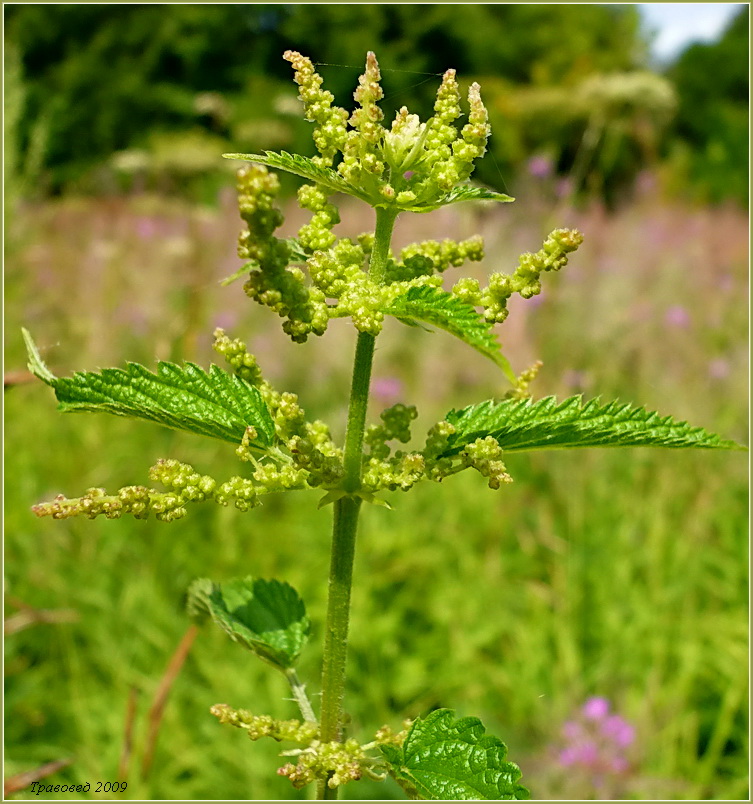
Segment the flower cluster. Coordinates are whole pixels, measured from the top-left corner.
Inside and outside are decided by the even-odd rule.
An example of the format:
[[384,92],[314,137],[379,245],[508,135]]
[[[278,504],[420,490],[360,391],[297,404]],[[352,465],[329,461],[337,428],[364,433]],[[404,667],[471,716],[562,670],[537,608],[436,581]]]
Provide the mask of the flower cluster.
[[313,184],[305,184],[300,187],[297,194],[299,206],[313,213],[311,220],[300,228],[298,232],[298,239],[301,246],[306,252],[311,253],[329,248],[335,243],[336,237],[332,230],[335,225],[340,222],[339,212],[336,206],[328,201],[328,194],[320,187]]
[[453,124],[461,114],[459,89],[454,69],[445,73],[437,94],[433,117],[424,124],[404,107],[399,110],[389,129],[382,126],[383,114],[378,105],[383,96],[379,66],[373,52],[367,54],[366,66],[354,95],[357,106],[351,115],[341,108],[332,104],[333,96],[322,88],[322,81],[309,59],[294,51],[288,51],[283,55],[293,66],[306,119],[316,123],[313,139],[320,154],[315,160],[316,165],[332,166],[338,151],[343,155],[337,169],[339,175],[374,205],[393,204],[410,207],[441,197],[470,176],[475,160],[484,155],[490,131],[478,84],[471,84],[468,95],[470,111],[468,121],[460,132]]
[[286,741],[304,744],[308,744],[317,737],[319,730],[316,722],[302,722],[298,720],[279,720],[266,715],[255,715],[248,711],[243,709],[236,710],[225,704],[217,704],[211,707],[210,712],[223,724],[229,724],[246,731],[250,739],[255,741],[264,737],[270,737],[277,741]]
[[558,758],[561,765],[568,768],[576,768],[587,773],[598,785],[610,780],[609,777],[619,776],[629,771],[630,763],[627,753],[635,738],[635,728],[620,715],[611,713],[610,701],[601,697],[592,697],[586,701],[577,717],[564,723],[562,728],[563,744],[559,751]]
[[470,305],[483,307],[486,320],[495,323],[502,323],[508,315],[507,301],[515,292],[527,300],[541,291],[540,276],[542,272],[560,270],[568,261],[568,254],[576,250],[583,240],[583,236],[578,230],[558,229],[550,233],[540,250],[534,254],[526,252],[520,256],[518,266],[513,275],[494,273],[489,277],[489,285],[482,290],[477,279],[463,278],[456,283],[451,291],[459,298]]
[[127,513],[138,519],[146,519],[152,514],[160,521],[172,521],[186,516],[186,503],[209,501],[225,506],[233,503],[238,510],[246,511],[259,505],[261,496],[269,493],[307,488],[309,472],[293,463],[276,464],[272,461],[258,462],[251,478],[236,476],[222,483],[209,476],[200,474],[191,466],[172,459],[160,459],[149,471],[150,479],[167,487],[169,491],[165,492],[143,486],[129,486],[122,488],[115,494],[109,494],[102,488],[90,488],[82,497],[69,499],[60,494],[52,501],[35,505],[32,509],[39,517],[48,516],[59,519],[82,515],[92,518],[103,515],[111,519],[118,518]]
[[222,355],[237,376],[255,386],[259,386],[262,381],[261,371],[255,356],[248,352],[247,346],[239,339],[230,339],[221,328],[216,328],[213,334],[214,338],[213,347],[216,352]]
[[[393,256],[386,241],[377,249],[375,232],[366,232],[353,239],[334,235],[339,213],[329,196],[343,188],[381,209],[382,222],[402,209],[429,210],[453,199],[485,150],[490,127],[477,84],[469,87],[469,119],[461,127],[461,95],[454,70],[447,70],[437,92],[433,116],[425,123],[402,107],[389,128],[383,126],[379,64],[371,52],[355,93],[356,109],[350,114],[335,104],[309,59],[291,50],[283,56],[292,64],[306,119],[314,123],[314,139],[319,155],[313,161],[278,153],[276,161],[313,181],[298,190],[298,203],[312,214],[293,239],[274,236],[284,219],[276,204],[280,182],[265,166],[250,163],[238,172],[239,209],[246,226],[239,239],[239,256],[248,261],[249,275],[244,292],[282,317],[284,330],[296,343],[324,333],[331,318],[349,317],[360,334],[378,335],[386,314],[411,321],[417,305],[426,304],[415,319],[434,323],[451,308],[442,306],[442,274],[451,267],[484,258],[483,240],[477,236],[462,241],[430,240],[409,245]],[[245,511],[259,505],[264,494],[297,489],[325,489],[325,500],[338,498],[344,473],[343,450],[335,445],[325,423],[308,420],[295,394],[278,391],[264,379],[257,361],[240,339],[232,339],[218,328],[213,345],[238,377],[258,389],[274,428],[272,443],[261,449],[256,428],[247,427],[235,449],[246,470],[220,483],[177,461],[161,461],[149,471],[151,479],[163,485],[167,491],[129,485],[113,495],[94,488],[75,500],[62,497],[35,507],[36,513],[61,518],[75,515],[119,517],[124,513],[170,521],[185,515],[187,503],[209,500]],[[447,457],[445,448],[454,428],[445,421],[430,429],[424,450],[393,450],[388,442],[408,443],[415,408],[397,404],[382,414],[382,423],[366,429],[360,493],[368,500],[379,490],[407,490],[422,479],[437,481],[469,467],[480,472],[494,489],[510,481],[495,440],[481,439]],[[522,255],[514,274],[492,273],[485,289],[473,278],[460,279],[452,289],[455,299],[482,310],[487,323],[500,323],[507,315],[507,301],[514,292],[527,299],[540,292],[540,273],[559,270],[583,239],[576,230],[558,229],[551,233],[538,253]],[[511,395],[525,399],[537,366],[519,376]],[[431,292],[410,293],[415,288]]]
[[275,237],[272,232],[283,222],[282,214],[273,204],[279,189],[279,180],[263,166],[249,165],[237,171],[240,215],[249,227],[240,234],[238,251],[240,258],[251,260],[252,268],[243,289],[249,297],[271,309],[285,319],[283,329],[295,342],[304,342],[311,332],[321,335],[325,331],[328,319],[325,298],[320,289],[306,286],[303,270],[288,265],[291,255],[288,243]]
[[[398,449],[393,455],[387,442],[393,439],[406,444],[411,438],[410,423],[417,415],[415,407],[397,404],[381,413],[383,424],[370,426],[365,433],[364,440],[370,453],[364,458],[362,481],[364,491],[371,493],[384,489],[394,491],[398,489],[406,491],[423,479],[438,482],[467,468],[473,468],[486,478],[491,489],[500,489],[503,483],[513,482],[502,460],[502,449],[493,437],[480,438],[469,444],[456,455],[446,456],[449,439],[455,432],[454,426],[445,420],[435,424],[428,432],[424,450],[407,452]],[[536,366],[521,377],[535,374]]]
[[363,748],[356,740],[351,738],[343,742],[333,741],[325,743],[314,741],[306,748],[283,753],[287,755],[293,755],[297,760],[296,765],[289,761],[277,770],[278,775],[287,777],[295,788],[299,789],[320,779],[328,779],[327,783],[330,788],[335,788],[348,782],[359,780],[363,775],[365,765],[370,764]]
[[[290,50],[283,57],[292,64],[305,118],[315,124],[314,141],[320,155],[309,161],[311,170],[288,155],[278,155],[286,168],[315,180],[298,189],[298,204],[312,214],[293,240],[276,239],[273,232],[282,222],[281,212],[273,205],[280,185],[264,166],[256,165],[240,170],[238,180],[241,215],[249,226],[240,236],[239,254],[251,262],[250,276],[244,287],[246,294],[284,318],[283,330],[297,343],[324,332],[331,317],[350,317],[358,331],[376,336],[381,330],[385,312],[394,298],[419,285],[441,286],[440,274],[449,267],[483,259],[483,244],[479,236],[463,241],[428,241],[403,248],[398,260],[389,254],[378,278],[367,273],[375,235],[366,232],[356,240],[336,237],[332,228],[339,222],[339,212],[328,196],[342,188],[376,207],[422,211],[438,207],[471,176],[475,160],[484,154],[490,131],[478,84],[469,87],[469,121],[460,128],[456,123],[461,114],[461,96],[454,69],[445,72],[434,105],[434,115],[425,123],[402,107],[388,130],[382,125],[380,71],[375,55],[370,52],[354,96],[356,107],[352,114],[334,104],[332,94],[322,88],[322,80],[307,57]],[[501,309],[512,292],[528,293],[535,279],[530,271],[551,270],[551,261],[543,258],[518,271],[508,287],[494,278],[488,290],[460,285],[458,292],[484,306],[490,321],[502,320]]]
[[382,420],[382,425],[373,425],[368,428],[364,435],[365,444],[370,448],[370,454],[381,459],[389,456],[390,449],[385,442],[394,439],[406,444],[411,438],[410,423],[417,418],[417,410],[415,406],[409,406],[399,403],[385,410],[379,415]]
[[405,444],[411,439],[410,424],[417,416],[416,407],[397,404],[381,412],[382,424],[369,426],[364,435],[364,441],[369,451],[369,456],[365,458],[363,467],[362,484],[365,490],[370,493],[383,489],[395,490],[400,489],[406,491],[423,478],[425,470],[425,461],[422,455],[416,452],[406,453],[399,449],[393,457],[387,441],[396,440]]
[[126,512],[138,519],[147,519],[152,513],[158,520],[168,522],[185,516],[184,498],[179,494],[162,492],[142,486],[128,486],[122,488],[114,495],[107,494],[106,490],[101,488],[90,488],[81,497],[68,499],[63,495],[58,495],[52,501],[32,505],[32,511],[39,517],[50,516],[54,519],[62,519],[82,515],[91,519],[103,515],[110,519],[118,519]]
[[512,482],[512,477],[508,474],[505,466],[501,459],[502,449],[494,437],[489,436],[475,440],[464,448],[461,454],[464,464],[475,469],[483,476],[489,479],[488,484],[491,489],[499,489],[502,483]]
[[505,399],[515,399],[517,400],[528,399],[532,397],[529,387],[538,374],[543,365],[542,361],[538,360],[527,369],[517,376],[515,383],[513,388],[505,394]]
[[294,758],[297,762],[288,762],[278,769],[278,775],[287,777],[296,788],[301,788],[310,783],[326,779],[329,788],[335,788],[350,781],[358,780],[365,774],[375,778],[382,778],[373,770],[382,766],[381,760],[369,756],[367,752],[380,745],[402,745],[411,722],[406,721],[401,732],[395,733],[388,725],[380,728],[372,742],[360,745],[356,739],[349,739],[344,742],[323,742],[318,739],[319,729],[317,723],[294,720],[279,720],[263,715],[255,715],[243,709],[236,710],[224,704],[218,704],[211,707],[210,711],[220,722],[245,730],[251,740],[257,740],[267,736],[278,741],[298,743],[302,748],[283,751],[281,755]]
[[[385,284],[374,281],[365,270],[373,239],[373,233],[366,233],[356,241],[346,238],[336,239],[330,228],[338,221],[336,208],[327,201],[327,194],[319,187],[305,184],[299,192],[299,201],[314,214],[311,221],[300,229],[297,244],[306,256],[305,263],[311,281],[308,285],[301,267],[287,264],[293,258],[289,242],[274,238],[269,227],[254,224],[254,216],[263,208],[265,215],[258,215],[267,223],[276,225],[281,218],[271,214],[270,204],[277,187],[277,180],[262,165],[242,169],[239,175],[239,186],[242,190],[242,212],[250,227],[241,234],[239,254],[252,260],[252,268],[244,289],[250,297],[286,318],[282,328],[295,342],[304,342],[310,334],[320,335],[325,332],[330,318],[350,317],[359,331],[375,335],[381,331],[385,311],[396,297],[407,292],[410,287],[429,285],[437,287],[441,285],[440,273],[467,260],[480,260],[483,256],[483,243],[478,236],[462,241],[426,241],[403,249],[398,260],[391,258],[387,262]],[[249,363],[240,375],[256,384],[253,365]],[[229,361],[234,347],[226,343],[225,348]],[[239,355],[234,355],[233,368],[240,368]]]
[[359,85],[353,96],[358,105],[348,121],[353,128],[348,132],[343,152],[343,159],[337,170],[351,185],[356,186],[376,197],[381,193],[383,199],[390,200],[394,199],[394,190],[382,181],[386,166],[380,151],[384,132],[381,122],[383,114],[377,103],[384,95],[379,83],[381,76],[375,54],[368,52],[365,71],[359,78]]
[[306,119],[317,124],[313,136],[315,144],[321,155],[315,158],[317,164],[330,167],[337,152],[342,150],[346,142],[348,113],[342,108],[332,106],[333,96],[330,92],[322,89],[322,78],[316,73],[310,60],[299,53],[288,50],[283,54],[283,58],[291,63],[295,71],[294,80],[299,86],[299,96],[304,105],[304,114]]
[[447,238],[440,242],[432,240],[409,245],[401,251],[399,261],[389,260],[386,271],[386,282],[409,281],[420,276],[425,276],[446,271],[450,266],[459,267],[467,261],[482,261],[484,254],[483,239],[477,235],[459,242]]

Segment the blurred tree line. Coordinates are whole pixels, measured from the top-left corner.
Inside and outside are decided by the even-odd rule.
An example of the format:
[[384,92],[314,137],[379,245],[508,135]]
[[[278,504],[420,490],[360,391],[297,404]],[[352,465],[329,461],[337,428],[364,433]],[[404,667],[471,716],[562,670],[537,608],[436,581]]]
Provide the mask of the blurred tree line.
[[280,58],[286,48],[301,50],[315,61],[339,104],[348,107],[367,49],[375,50],[382,66],[386,117],[403,105],[429,116],[440,74],[451,65],[465,84],[481,82],[493,127],[492,158],[485,160],[478,178],[500,188],[522,176],[565,180],[566,192],[593,191],[614,201],[644,168],[667,156],[678,190],[693,186],[700,197],[748,199],[741,168],[747,154],[747,6],[719,44],[691,47],[664,77],[646,70],[648,46],[635,5],[566,4],[436,5],[158,5],[23,5],[5,6],[6,84],[16,100],[11,122],[11,167],[27,189],[48,192],[146,188],[211,191],[233,166],[219,159],[220,152],[277,149],[311,152],[309,127],[301,118],[288,64]]
[[671,144],[671,158],[688,182],[704,200],[718,201],[731,197],[747,204],[749,175],[749,6],[745,5],[731,22],[718,42],[711,44],[692,44],[668,70],[668,76],[678,89],[679,105],[673,128],[674,138]]

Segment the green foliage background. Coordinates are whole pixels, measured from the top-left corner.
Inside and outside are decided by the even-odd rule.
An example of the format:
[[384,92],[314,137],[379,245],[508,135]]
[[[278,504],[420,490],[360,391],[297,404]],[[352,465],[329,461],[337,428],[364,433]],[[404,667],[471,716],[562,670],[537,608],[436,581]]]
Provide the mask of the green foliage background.
[[580,4],[358,5],[213,4],[19,5],[5,7],[7,44],[18,53],[26,94],[18,135],[22,151],[35,148],[44,133],[44,157],[36,166],[35,189],[100,191],[146,185],[211,197],[223,180],[217,151],[280,149],[309,154],[309,134],[296,109],[288,66],[279,57],[286,48],[301,50],[322,66],[328,87],[347,105],[367,50],[376,50],[384,71],[386,116],[404,104],[424,116],[432,107],[434,75],[453,65],[463,81],[480,80],[497,133],[492,145],[493,159],[481,167],[478,178],[503,190],[524,169],[531,155],[544,154],[559,175],[573,180],[575,190],[590,190],[616,203],[641,171],[665,159],[667,187],[716,202],[728,198],[747,202],[747,91],[748,10],[745,5],[718,44],[695,45],[665,72],[680,99],[674,127],[667,129],[676,103],[656,105],[651,89],[626,90],[625,82],[608,88],[609,105],[582,89],[587,79],[634,75],[649,68],[647,40],[635,5]]

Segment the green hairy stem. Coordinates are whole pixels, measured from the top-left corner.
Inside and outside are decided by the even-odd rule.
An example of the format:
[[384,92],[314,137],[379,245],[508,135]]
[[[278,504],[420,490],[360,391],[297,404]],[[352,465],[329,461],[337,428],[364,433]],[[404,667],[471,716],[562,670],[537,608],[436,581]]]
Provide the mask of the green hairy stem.
[[[361,499],[351,496],[347,496],[335,502],[324,651],[322,678],[322,704],[320,724],[322,741],[341,740],[342,705],[344,689],[353,565]],[[364,428],[368,402],[375,337],[367,333],[359,333],[356,345],[345,445],[343,489],[351,495],[360,489]],[[378,282],[383,279],[396,213],[392,210],[377,208],[375,239],[369,267],[369,275]],[[318,798],[323,799],[336,799],[338,788],[330,788],[324,780],[319,783]]]

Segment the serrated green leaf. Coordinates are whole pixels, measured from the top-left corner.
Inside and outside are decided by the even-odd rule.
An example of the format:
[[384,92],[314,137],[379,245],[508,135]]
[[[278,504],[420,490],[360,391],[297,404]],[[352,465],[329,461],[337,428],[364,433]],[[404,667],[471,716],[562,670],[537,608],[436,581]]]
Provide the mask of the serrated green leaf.
[[56,378],[42,363],[31,337],[25,333],[29,355],[29,368],[35,375],[53,388],[62,411],[80,411],[103,412],[151,421],[173,429],[204,435],[239,444],[249,426],[256,428],[257,438],[251,444],[261,449],[272,446],[274,435],[274,423],[258,390],[247,382],[212,365],[207,373],[193,362],[182,365],[159,361],[156,375],[138,363],[128,363],[126,369],[112,368],[103,369],[101,373],[79,372],[68,378]]
[[211,616],[209,599],[214,587],[212,581],[206,578],[197,578],[188,587],[186,599],[186,609],[189,616],[192,620],[198,624],[202,623]]
[[286,583],[275,580],[255,579],[248,577],[214,585],[208,597],[208,606],[213,619],[234,640],[245,646],[266,661],[284,671],[293,666],[309,636],[310,624],[303,602],[294,589]]
[[332,192],[341,192],[368,201],[367,197],[359,189],[354,187],[333,169],[317,165],[309,158],[296,154],[291,154],[284,151],[278,152],[266,151],[262,154],[223,154],[223,158],[249,161],[291,173],[324,186]]
[[382,312],[392,315],[407,324],[412,325],[419,321],[436,326],[456,336],[500,366],[505,374],[513,384],[516,380],[515,375],[509,363],[500,350],[500,346],[492,330],[492,325],[485,321],[472,306],[462,301],[452,294],[441,289],[429,286],[410,287],[407,292],[394,299],[389,305],[382,308]]
[[740,448],[739,445],[704,430],[645,409],[616,401],[603,405],[596,399],[584,403],[579,395],[558,402],[554,396],[532,402],[525,400],[487,401],[458,411],[452,410],[446,418],[456,429],[442,455],[449,456],[458,452],[478,438],[493,436],[505,451],[578,447],[617,447],[654,446],[676,448]]
[[458,185],[445,195],[435,201],[424,202],[413,205],[408,204],[403,206],[406,211],[421,212],[429,212],[448,205],[466,201],[485,200],[501,202],[512,202],[516,199],[505,194],[483,187],[468,185]]
[[381,750],[390,767],[390,772],[397,780],[413,787],[422,798],[432,800],[516,800],[529,798],[529,791],[517,782],[521,775],[518,765],[505,761],[507,747],[498,738],[485,734],[485,728],[479,718],[471,717],[455,719],[453,710],[441,709],[415,721],[401,747],[381,746]]

